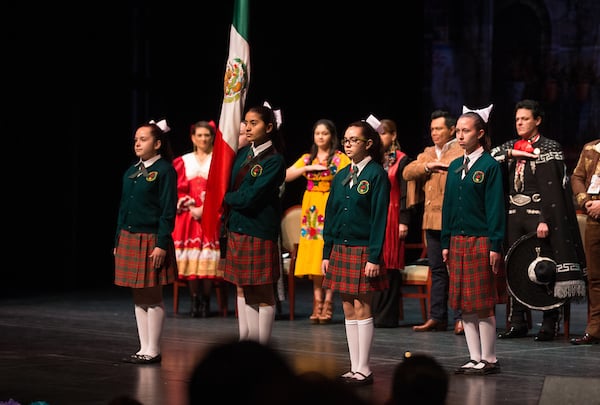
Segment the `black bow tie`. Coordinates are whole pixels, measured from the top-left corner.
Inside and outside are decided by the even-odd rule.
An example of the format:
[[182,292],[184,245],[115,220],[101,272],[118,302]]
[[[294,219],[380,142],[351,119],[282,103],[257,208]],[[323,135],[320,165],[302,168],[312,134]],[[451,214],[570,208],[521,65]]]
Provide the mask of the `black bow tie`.
[[358,168],[356,165],[352,165],[350,169],[350,171],[347,177],[343,180],[342,184],[345,185],[349,183],[351,179],[352,181],[352,185],[357,184],[358,182],[357,174],[358,172]]
[[148,176],[148,172],[145,166],[141,161],[137,166],[138,170],[134,173],[129,176],[129,178],[133,179],[138,177],[141,176],[147,177]]
[[465,157],[463,164],[458,168],[455,171],[457,174],[464,170],[464,174],[466,175],[467,174],[469,170],[468,165],[470,161],[468,157]]

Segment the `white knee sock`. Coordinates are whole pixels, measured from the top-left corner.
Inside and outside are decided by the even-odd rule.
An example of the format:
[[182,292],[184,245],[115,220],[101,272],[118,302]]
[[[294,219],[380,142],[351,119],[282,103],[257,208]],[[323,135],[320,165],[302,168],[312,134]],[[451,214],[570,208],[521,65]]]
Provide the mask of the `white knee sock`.
[[358,336],[359,350],[358,365],[356,371],[361,373],[365,376],[369,376],[371,374],[370,363],[370,355],[374,334],[374,326],[373,317],[357,321],[358,325]]
[[275,305],[270,306],[259,306],[259,342],[264,345],[267,345],[269,342],[272,334],[272,330],[275,317]]
[[474,360],[478,362],[481,361],[481,348],[479,328],[479,321],[477,315],[473,313],[471,314],[463,314],[463,324],[465,335],[466,342],[469,350],[470,359]]
[[487,361],[494,364],[497,360],[496,355],[496,338],[497,334],[496,329],[496,320],[495,316],[490,316],[492,317],[484,318],[479,320],[479,328],[482,352],[482,359]]
[[140,348],[136,354],[141,355],[146,354],[149,346],[148,333],[148,316],[147,307],[143,306],[135,305],[135,314],[137,326],[139,342],[140,342]]
[[247,318],[246,313],[246,304],[244,296],[237,296],[237,313],[238,317],[239,337],[240,341],[248,339],[249,334],[249,330]]
[[161,353],[161,340],[165,317],[165,312],[163,303],[162,303],[148,307],[148,348],[146,353],[143,353],[153,357]]
[[358,371],[359,353],[359,343],[358,320],[351,320],[345,319],[345,325],[347,341],[351,366],[350,371],[354,372]]
[[259,305],[250,305],[246,304],[245,307],[246,317],[248,328],[248,340],[259,341],[260,334],[259,321]]

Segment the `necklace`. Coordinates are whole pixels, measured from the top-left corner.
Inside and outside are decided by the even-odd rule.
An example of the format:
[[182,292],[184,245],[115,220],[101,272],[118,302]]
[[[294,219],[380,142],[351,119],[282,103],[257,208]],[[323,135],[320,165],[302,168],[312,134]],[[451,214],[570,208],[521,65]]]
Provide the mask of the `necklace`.
[[395,150],[393,150],[386,153],[385,152],[384,161],[384,167],[386,171],[390,168],[389,167],[393,166],[397,159],[396,153]]

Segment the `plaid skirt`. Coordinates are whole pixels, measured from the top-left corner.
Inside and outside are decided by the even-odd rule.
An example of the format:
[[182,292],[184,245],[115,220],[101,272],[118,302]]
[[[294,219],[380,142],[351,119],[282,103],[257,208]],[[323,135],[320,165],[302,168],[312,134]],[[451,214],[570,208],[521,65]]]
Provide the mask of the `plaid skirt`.
[[278,244],[274,241],[263,239],[248,235],[232,232],[228,232],[226,256],[222,262],[224,279],[236,285],[261,285],[274,283],[279,279],[280,273],[280,263],[281,257]]
[[153,266],[151,257],[149,257],[156,245],[157,235],[144,233],[132,233],[121,229],[118,239],[115,256],[115,278],[114,283],[119,286],[137,288],[154,287],[160,285],[168,285],[174,282],[177,272],[177,267],[173,245],[168,248],[164,264],[161,268],[157,269]]
[[496,281],[497,276],[492,271],[489,258],[490,254],[489,241],[487,237],[463,236],[451,236],[450,243],[448,264],[449,274],[449,305],[455,310],[461,310],[465,312],[472,312],[494,308],[498,301]]
[[328,270],[323,281],[323,288],[331,289],[336,292],[354,295],[375,291],[381,291],[389,288],[389,282],[387,276],[387,272],[383,264],[380,265],[380,275],[376,277],[365,277],[365,266],[368,259],[367,246],[351,246],[334,244],[331,253]]

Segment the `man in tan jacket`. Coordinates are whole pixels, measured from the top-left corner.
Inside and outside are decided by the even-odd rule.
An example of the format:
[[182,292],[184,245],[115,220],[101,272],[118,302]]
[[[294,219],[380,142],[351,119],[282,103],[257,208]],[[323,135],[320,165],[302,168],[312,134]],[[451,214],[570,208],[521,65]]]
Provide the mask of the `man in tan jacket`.
[[[446,265],[443,261],[440,242],[442,218],[441,213],[448,166],[451,161],[463,155],[464,151],[455,139],[455,129],[456,119],[448,111],[436,110],[431,115],[431,124],[430,129],[433,146],[429,146],[404,168],[403,173],[404,180],[416,182],[415,195],[411,195],[413,190],[409,189],[407,199],[407,206],[410,201],[417,203],[422,200],[424,191],[424,210],[422,226],[425,231],[426,238],[428,262],[432,273],[430,312],[428,320],[423,325],[413,326],[413,330],[418,332],[437,331],[446,331],[448,323],[448,305],[449,278]],[[454,312],[454,334],[463,334],[461,315],[459,312]]]
[[577,164],[571,177],[571,187],[577,203],[578,208],[587,214],[584,238],[584,246],[587,268],[589,315],[584,335],[579,338],[574,338],[569,341],[573,344],[578,345],[596,344],[600,343],[600,139],[596,139],[585,144],[582,150]]

